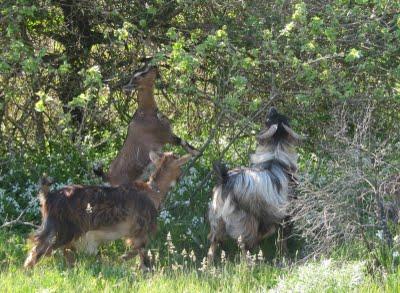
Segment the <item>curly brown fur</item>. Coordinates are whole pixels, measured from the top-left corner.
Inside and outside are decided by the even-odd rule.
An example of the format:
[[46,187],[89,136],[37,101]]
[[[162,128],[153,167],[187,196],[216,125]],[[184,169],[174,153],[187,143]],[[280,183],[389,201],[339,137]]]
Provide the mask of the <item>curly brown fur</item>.
[[116,187],[73,185],[49,192],[46,185],[42,186],[40,194],[42,207],[42,226],[34,235],[33,240],[35,244],[25,262],[25,267],[33,267],[43,255],[61,247],[65,250],[83,244],[88,252],[97,252],[97,246],[104,242],[115,240],[124,237],[130,241],[126,242],[141,256],[142,268],[146,262],[143,251],[148,241],[148,236],[156,231],[156,223],[157,211],[161,203],[171,186],[179,177],[181,173],[180,167],[191,157],[189,156],[178,158],[171,153],[166,153],[160,156],[150,152],[153,162],[156,166],[156,170],[148,182],[138,182]]

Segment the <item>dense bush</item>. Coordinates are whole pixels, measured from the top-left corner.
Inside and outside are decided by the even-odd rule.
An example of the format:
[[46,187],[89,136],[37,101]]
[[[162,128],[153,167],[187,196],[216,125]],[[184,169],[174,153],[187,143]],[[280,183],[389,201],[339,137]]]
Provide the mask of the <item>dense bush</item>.
[[[388,147],[383,160],[393,167],[375,172],[374,164],[368,167],[366,178],[372,174],[379,180],[398,173],[399,159],[398,147],[400,120],[400,5],[398,1],[252,1],[203,1],[191,0],[163,1],[85,1],[5,0],[0,5],[0,142],[0,223],[17,216],[26,209],[25,219],[37,221],[36,183],[44,171],[54,177],[59,184],[97,182],[90,173],[93,161],[103,160],[106,164],[113,158],[122,144],[128,124],[136,106],[134,97],[124,95],[121,89],[132,71],[141,65],[148,56],[160,67],[161,77],[157,85],[158,106],[173,122],[175,132],[198,147],[206,146],[203,157],[188,171],[188,175],[170,197],[161,215],[162,227],[167,232],[171,227],[183,242],[188,237],[199,247],[205,243],[207,227],[204,220],[212,179],[209,173],[211,161],[222,156],[232,165],[248,165],[248,154],[255,148],[254,135],[260,127],[267,108],[273,104],[292,118],[293,128],[308,135],[300,150],[300,165],[303,182],[312,191],[303,193],[306,202],[336,182],[348,184],[347,178],[358,170],[350,159],[353,150],[372,152],[382,146]],[[366,188],[364,183],[345,193],[337,186],[328,193],[338,199],[349,197],[347,208],[360,207],[354,200]],[[312,220],[303,227],[317,224],[327,198],[323,196],[312,212]],[[336,240],[343,241],[339,226],[334,226]],[[357,156],[354,160],[374,160],[371,156]],[[368,117],[368,127],[363,129],[362,117]],[[306,234],[314,240],[315,234]]]

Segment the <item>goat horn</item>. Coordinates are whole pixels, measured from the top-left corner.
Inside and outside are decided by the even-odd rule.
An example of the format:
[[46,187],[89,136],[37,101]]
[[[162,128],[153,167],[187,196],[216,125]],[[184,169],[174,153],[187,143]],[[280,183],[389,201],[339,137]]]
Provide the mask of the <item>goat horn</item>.
[[282,123],[282,125],[289,135],[296,139],[297,140],[302,140],[303,138],[302,136],[296,133],[288,126]]
[[273,124],[269,129],[262,133],[263,134],[258,135],[258,139],[264,139],[272,137],[276,132],[278,128],[278,124]]

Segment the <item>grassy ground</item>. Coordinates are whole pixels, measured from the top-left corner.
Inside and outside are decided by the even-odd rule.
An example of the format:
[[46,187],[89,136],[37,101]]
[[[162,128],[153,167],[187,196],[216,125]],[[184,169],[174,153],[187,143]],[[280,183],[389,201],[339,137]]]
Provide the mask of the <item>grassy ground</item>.
[[[162,252],[155,264],[154,272],[143,274],[138,270],[136,260],[121,263],[118,257],[123,251],[121,243],[110,245],[102,249],[99,257],[80,255],[74,268],[70,269],[66,267],[60,253],[44,259],[32,271],[25,271],[22,266],[29,245],[25,240],[26,233],[7,231],[0,231],[0,292],[92,292],[96,291],[115,292],[133,291],[144,292],[252,292],[262,291],[281,292],[346,292],[350,291],[363,292],[400,292],[400,269],[390,274],[368,274],[367,261],[363,260],[323,259],[290,266],[279,266],[270,261],[259,261],[257,256],[252,267],[236,260],[230,260],[223,263],[219,260],[217,266],[208,266],[201,262],[202,256],[196,256],[196,261],[192,261],[190,254],[183,256],[179,253],[173,254]],[[157,253],[153,250],[153,259]]]

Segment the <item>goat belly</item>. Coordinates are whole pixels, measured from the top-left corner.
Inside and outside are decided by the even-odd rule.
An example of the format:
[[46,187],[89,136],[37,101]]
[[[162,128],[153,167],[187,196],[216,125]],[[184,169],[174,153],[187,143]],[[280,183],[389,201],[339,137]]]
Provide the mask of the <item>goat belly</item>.
[[80,251],[85,252],[89,254],[97,254],[99,245],[125,237],[129,235],[131,230],[135,226],[130,221],[126,220],[126,221],[121,222],[111,226],[99,228],[99,229],[89,231],[77,240],[74,242],[73,246]]

